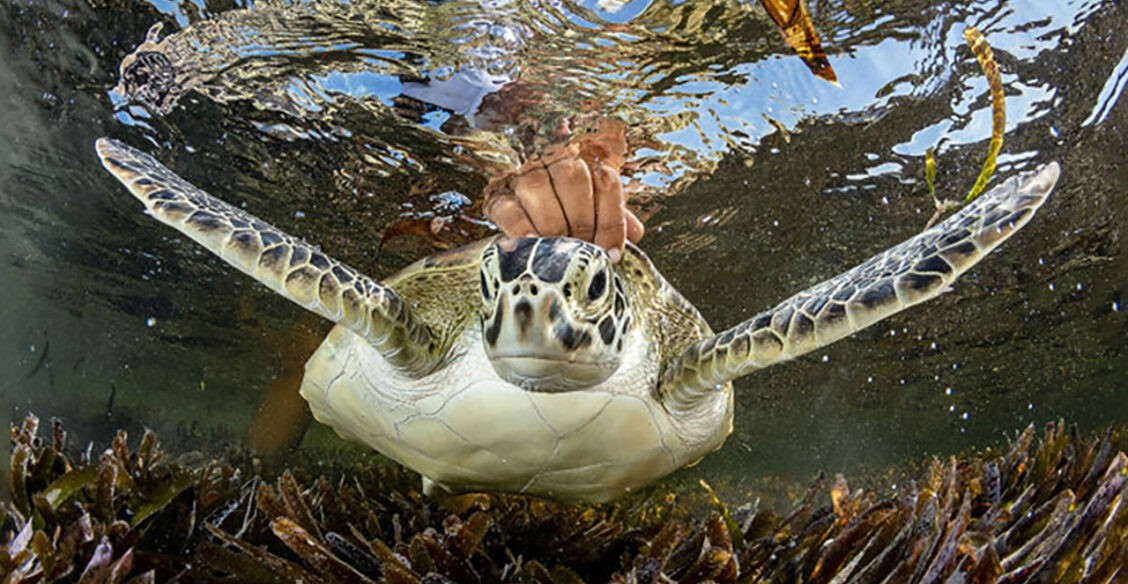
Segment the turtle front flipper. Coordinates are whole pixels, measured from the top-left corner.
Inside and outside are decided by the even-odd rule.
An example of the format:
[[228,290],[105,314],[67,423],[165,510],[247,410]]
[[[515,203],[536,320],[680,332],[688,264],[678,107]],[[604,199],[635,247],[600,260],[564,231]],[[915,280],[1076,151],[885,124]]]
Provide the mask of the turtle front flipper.
[[703,392],[764,367],[796,357],[838,340],[910,306],[929,300],[944,292],[954,280],[1027,223],[1050,194],[1059,176],[1059,165],[1053,162],[1034,171],[1014,176],[941,223],[849,270],[794,296],[775,307],[717,335],[694,343],[669,365],[662,378],[663,393],[682,403],[693,403]]
[[353,331],[363,337],[391,363],[410,375],[421,375],[431,372],[442,357],[440,344],[430,329],[393,290],[361,274],[354,269],[324,254],[312,246],[191,185],[148,155],[113,139],[101,138],[95,144],[103,165],[141,201],[155,218],[177,229],[229,263],[274,291],[304,307]]

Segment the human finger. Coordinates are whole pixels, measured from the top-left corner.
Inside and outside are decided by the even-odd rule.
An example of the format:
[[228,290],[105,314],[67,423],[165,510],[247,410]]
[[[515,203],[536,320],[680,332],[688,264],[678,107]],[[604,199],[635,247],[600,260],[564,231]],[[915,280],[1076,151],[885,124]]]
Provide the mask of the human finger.
[[638,243],[645,233],[645,227],[641,220],[631,211],[628,208],[625,212],[626,232],[627,239],[633,243]]
[[555,195],[563,212],[569,236],[589,241],[593,240],[595,219],[592,178],[586,162],[577,157],[568,157],[560,159],[549,165],[548,170]]
[[562,207],[556,196],[548,170],[541,163],[533,163],[533,166],[513,179],[513,189],[525,212],[534,227],[537,234],[541,236],[559,236],[567,234],[567,224]]
[[495,223],[500,230],[508,236],[515,238],[537,236],[537,230],[527,215],[520,201],[513,195],[507,195],[498,198],[491,202],[486,214],[489,219]]
[[591,169],[594,190],[595,218],[596,225],[594,239],[594,243],[606,249],[612,262],[616,263],[621,259],[626,237],[626,226],[625,211],[622,199],[622,187],[617,173],[604,163]]

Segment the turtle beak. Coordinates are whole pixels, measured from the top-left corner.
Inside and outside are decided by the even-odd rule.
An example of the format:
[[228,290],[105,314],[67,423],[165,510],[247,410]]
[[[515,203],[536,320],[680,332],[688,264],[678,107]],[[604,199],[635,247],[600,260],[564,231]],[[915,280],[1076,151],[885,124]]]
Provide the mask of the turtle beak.
[[500,295],[493,316],[486,322],[486,341],[495,356],[555,358],[561,360],[577,360],[574,354],[588,347],[592,340],[590,333],[579,328],[568,318],[563,307],[563,299],[555,289],[538,288],[535,283],[514,286],[513,293]]
[[593,337],[589,328],[573,322],[564,307],[564,300],[556,289],[538,285],[531,281],[518,282],[499,296],[493,315],[485,320],[483,328],[486,352],[497,373],[504,379],[519,386],[542,391],[559,391],[591,386],[604,381],[617,369],[618,362],[608,362],[605,355],[591,352]]

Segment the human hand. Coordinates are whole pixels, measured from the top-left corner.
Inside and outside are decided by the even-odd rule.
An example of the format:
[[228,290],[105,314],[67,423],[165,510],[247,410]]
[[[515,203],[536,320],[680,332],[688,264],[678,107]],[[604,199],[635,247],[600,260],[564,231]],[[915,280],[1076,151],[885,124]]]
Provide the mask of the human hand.
[[516,172],[494,179],[487,188],[483,211],[508,237],[538,236],[569,236],[593,242],[606,250],[612,262],[616,263],[621,259],[626,240],[637,243],[645,233],[643,223],[626,207],[619,170],[621,156],[607,156],[605,152],[598,152],[587,144],[572,143],[566,146],[550,147],[543,156],[529,161]]

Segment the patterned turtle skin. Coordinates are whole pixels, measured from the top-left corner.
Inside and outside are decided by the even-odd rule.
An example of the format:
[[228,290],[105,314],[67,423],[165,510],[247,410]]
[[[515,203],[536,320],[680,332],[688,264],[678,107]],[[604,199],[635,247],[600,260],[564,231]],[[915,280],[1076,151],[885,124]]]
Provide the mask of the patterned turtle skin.
[[641,250],[629,245],[621,262],[613,266],[602,248],[571,238],[491,238],[424,259],[379,282],[187,183],[151,157],[120,142],[104,138],[95,145],[103,164],[158,220],[171,225],[272,290],[338,324],[307,363],[301,391],[318,420],[422,474],[426,486],[457,492],[486,490],[532,494],[562,500],[607,501],[647,485],[719,448],[733,429],[733,379],[821,347],[949,289],[955,279],[1028,222],[1052,191],[1060,171],[1055,162],[1010,178],[938,225],[717,335],[696,309],[663,278]]

